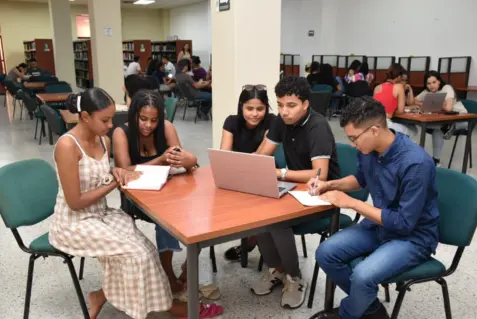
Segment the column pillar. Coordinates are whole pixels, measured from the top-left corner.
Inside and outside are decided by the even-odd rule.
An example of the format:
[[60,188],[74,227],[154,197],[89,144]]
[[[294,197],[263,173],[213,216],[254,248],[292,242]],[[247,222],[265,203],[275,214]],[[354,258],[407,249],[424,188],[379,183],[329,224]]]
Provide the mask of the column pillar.
[[122,49],[121,10],[121,1],[113,0],[88,0],[88,8],[90,21],[92,54],[94,79],[94,86],[102,88],[112,96],[116,103],[123,103],[124,95],[122,88],[124,81]]
[[55,64],[55,73],[59,80],[68,82],[73,88],[76,88],[76,79],[74,65],[73,40],[72,35],[71,17],[70,6],[70,2],[62,0],[48,0],[51,25],[53,30],[53,44]]
[[210,0],[212,28],[213,96],[213,147],[219,148],[221,139],[223,122],[228,115],[237,114],[238,99],[243,85],[248,84],[266,84],[272,112],[277,113],[276,97],[273,89],[279,80],[280,48],[281,20],[281,0],[231,0],[229,11],[218,12],[218,0]]

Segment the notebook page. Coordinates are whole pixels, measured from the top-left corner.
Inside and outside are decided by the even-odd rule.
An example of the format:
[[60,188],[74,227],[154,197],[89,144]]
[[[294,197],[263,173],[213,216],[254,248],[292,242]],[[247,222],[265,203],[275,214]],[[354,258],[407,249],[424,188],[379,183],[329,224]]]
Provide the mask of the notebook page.
[[149,190],[160,190],[167,181],[170,169],[170,166],[146,165],[137,165],[135,170],[143,172],[139,179],[129,182],[124,188],[130,189]]
[[321,199],[320,196],[312,196],[307,192],[309,191],[289,191],[289,195],[290,194],[303,205],[306,206],[324,206],[331,205],[331,203]]

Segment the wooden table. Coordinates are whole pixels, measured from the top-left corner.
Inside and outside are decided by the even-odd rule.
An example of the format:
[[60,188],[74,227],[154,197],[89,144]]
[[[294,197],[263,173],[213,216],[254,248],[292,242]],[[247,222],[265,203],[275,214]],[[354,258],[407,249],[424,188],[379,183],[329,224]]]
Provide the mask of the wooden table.
[[72,93],[70,92],[66,92],[68,93],[42,93],[36,94],[36,97],[43,103],[63,102],[65,102]]
[[[225,190],[216,188],[210,167],[203,167],[190,174],[174,176],[164,187],[161,191],[122,190],[123,192],[151,218],[169,232],[187,247],[188,302],[189,319],[199,319],[198,280],[198,257],[200,249],[210,246],[258,234],[278,228],[286,228],[298,224],[326,217],[331,217],[330,233],[338,232],[339,220],[339,209],[333,209],[333,206],[311,207],[304,207],[290,195],[285,195],[281,200]],[[334,285],[331,280],[327,279],[325,299],[325,311],[329,311],[333,308],[334,294]],[[297,189],[305,190],[305,185],[299,185]]]
[[462,171],[463,173],[467,173],[468,159],[468,152],[470,149],[471,141],[471,137],[477,118],[477,114],[470,114],[448,115],[441,113],[424,114],[406,113],[401,114],[395,114],[392,120],[399,123],[411,125],[418,125],[421,129],[420,144],[423,148],[425,145],[426,131],[428,125],[447,125],[459,122],[468,122],[468,126]]
[[460,91],[475,92],[477,92],[477,86],[470,86],[466,88],[458,88],[455,90]]
[[43,89],[45,86],[47,82],[24,82],[23,85],[25,88],[30,89]]

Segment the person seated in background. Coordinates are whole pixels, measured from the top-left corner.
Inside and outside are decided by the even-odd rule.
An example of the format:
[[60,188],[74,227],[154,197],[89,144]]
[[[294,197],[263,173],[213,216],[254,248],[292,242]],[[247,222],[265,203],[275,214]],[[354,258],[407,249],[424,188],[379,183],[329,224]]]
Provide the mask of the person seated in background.
[[156,79],[152,77],[143,77],[135,74],[127,76],[125,80],[123,89],[126,94],[126,104],[129,106],[134,95],[139,91],[143,89],[148,90],[158,90],[158,83]]
[[154,70],[155,72],[158,68],[158,64],[162,62],[160,60],[150,57],[148,59],[148,65],[146,71],[146,75],[149,76],[153,76]]
[[[282,143],[286,159],[287,168],[277,169],[277,178],[283,181],[304,183],[319,173],[320,180],[336,179],[340,177],[335,141],[333,134],[326,118],[319,114],[312,111],[309,104],[311,92],[310,86],[305,78],[286,76],[279,81],[275,88],[280,116],[273,121],[264,143],[257,153],[264,155],[273,156],[278,144]],[[260,296],[270,294],[275,287],[284,284],[280,306],[293,309],[300,307],[304,301],[308,284],[302,277],[300,269],[294,234],[292,228],[274,230],[257,236],[257,242],[265,264],[269,267],[262,276],[251,288],[253,293]]]
[[207,71],[206,79],[204,80],[212,82],[212,61],[209,66],[208,73]]
[[310,65],[309,71],[309,75],[306,78],[311,88],[313,88],[313,86],[321,83],[318,83],[320,76],[320,63],[316,61],[313,61]]
[[[358,149],[358,161],[356,174],[332,181],[319,181],[316,186],[312,178],[308,183],[310,194],[317,195],[342,209],[351,209],[360,213],[365,218],[360,223],[342,230],[334,234],[318,246],[316,253],[317,262],[326,274],[348,295],[332,313],[322,314],[318,318],[343,319],[380,319],[389,318],[386,310],[377,297],[378,285],[386,280],[425,262],[435,252],[438,242],[438,232],[439,216],[437,200],[436,171],[433,161],[423,148],[402,134],[394,132],[387,127],[386,114],[381,104],[370,97],[354,99],[342,114],[340,123],[349,139]],[[373,205],[354,199],[345,193],[367,188],[373,201]],[[366,257],[353,270],[348,263],[359,257]]]
[[22,80],[26,79],[25,78],[25,74],[27,69],[27,65],[26,63],[22,63],[12,68],[8,73],[4,80],[5,82],[9,81],[15,83],[17,83],[19,79]]
[[152,77],[153,77],[158,80],[159,85],[164,85],[167,80],[164,64],[160,61],[158,61],[157,65],[156,63],[156,68],[152,73]]
[[178,64],[178,72],[175,77],[175,80],[178,85],[183,85],[190,90],[189,92],[193,98],[200,99],[204,101],[201,105],[201,107],[198,111],[198,115],[200,119],[208,120],[208,114],[212,106],[212,94],[209,92],[201,91],[202,88],[206,88],[210,86],[210,81],[194,82],[191,76],[187,74],[191,69],[191,64],[190,60],[186,59],[182,59]]
[[139,63],[140,59],[140,57],[138,56],[134,56],[134,60],[128,66],[126,73],[126,77],[130,75],[137,75],[141,73],[141,67]]
[[[197,164],[197,157],[191,153],[183,150],[176,130],[172,123],[165,120],[163,99],[157,91],[145,90],[140,90],[133,97],[128,114],[128,123],[115,129],[113,135],[113,142],[115,166],[130,171],[134,171],[137,165],[161,165],[182,168],[190,170]],[[173,253],[181,250],[178,240],[171,235],[158,224],[156,224],[156,242],[162,266],[168,278],[172,293],[180,293],[184,288],[185,282],[179,281],[174,272],[172,264]],[[123,209],[130,215],[146,217],[143,212],[134,205],[123,205]],[[122,203],[126,200],[121,192]],[[148,218],[148,222],[154,222]],[[185,274],[180,278],[186,278]]]
[[163,56],[161,60],[164,65],[165,71],[167,76],[171,75],[173,78],[176,74],[176,70],[174,66],[169,60],[166,56]]
[[355,82],[357,78],[355,77],[354,76],[359,73],[358,72],[359,68],[361,65],[362,64],[361,61],[357,60],[353,60],[351,64],[349,66],[346,72],[344,79],[346,83],[350,83]]
[[404,87],[401,83],[402,81],[402,76],[404,72],[404,68],[398,63],[394,63],[389,68],[387,74],[387,78],[385,82],[377,86],[374,90],[374,99],[381,103],[385,109],[387,120],[387,125],[389,128],[408,136],[413,136],[417,134],[418,130],[415,125],[407,125],[395,122],[392,119],[395,113],[405,113],[405,99],[406,99]]
[[[231,115],[227,117],[224,123],[220,149],[238,152],[249,153],[253,153],[258,152],[271,125],[276,116],[269,112],[270,108],[266,87],[263,85],[246,85],[242,88],[242,92],[239,97],[237,115]],[[225,259],[232,261],[240,260],[243,253],[251,252],[257,246],[257,238],[254,236],[248,238],[248,252],[242,252],[242,247],[238,246],[232,247],[225,252]]]
[[201,62],[200,57],[196,56],[192,56],[191,63],[192,70],[193,74],[193,78],[195,82],[204,81],[206,81],[207,73],[207,71],[201,66]]
[[[425,88],[414,100],[414,105],[422,106],[425,96],[430,93],[446,93],[445,101],[442,106],[442,111],[447,112],[456,112],[460,114],[466,114],[467,110],[460,100],[458,98],[453,87],[445,82],[441,77],[439,72],[432,70],[426,73],[424,83]],[[444,140],[450,139],[453,135],[454,130],[466,129],[468,126],[468,122],[460,122],[454,124],[445,126],[437,125],[427,125],[428,128],[433,129],[432,133],[433,151],[433,158],[437,166],[440,166],[440,158],[443,146],[444,146]]]
[[133,219],[122,211],[107,206],[106,195],[133,180],[138,178],[140,174],[117,167],[111,168],[109,163],[110,143],[106,134],[112,127],[112,119],[115,113],[115,101],[101,88],[92,88],[77,94],[71,94],[66,104],[71,112],[79,115],[79,124],[59,138],[54,151],[54,160],[58,171],[59,189],[49,234],[49,240],[53,247],[73,256],[96,257],[102,265],[104,273],[102,289],[88,293],[89,315],[90,319],[96,319],[106,301],[133,318],[146,318],[150,312],[169,311],[172,315],[182,317],[187,316],[187,304],[173,300],[169,283],[160,262],[156,248],[136,226]]
[[370,85],[374,80],[374,76],[373,74],[369,72],[369,66],[367,61],[363,61],[358,69],[358,74],[354,76],[358,78],[352,80],[352,82],[355,82],[360,80],[364,80]]
[[39,67],[38,69],[38,64],[36,59],[30,59],[28,62],[29,67],[28,68],[25,74],[27,75],[36,76],[40,76],[42,75],[42,71]]
[[404,88],[405,94],[406,99],[405,99],[407,107],[408,106],[412,106],[414,102],[414,93],[412,88],[408,80],[408,74],[407,70],[403,69],[403,73],[401,77],[401,84],[402,84]]
[[303,77],[308,78],[309,73],[310,75],[311,62],[310,62],[306,64],[305,67],[305,76]]
[[329,85],[332,89],[332,93],[339,93],[343,90],[341,86],[333,75],[333,70],[331,65],[326,63],[321,65],[321,68],[317,78],[317,82],[314,84]]

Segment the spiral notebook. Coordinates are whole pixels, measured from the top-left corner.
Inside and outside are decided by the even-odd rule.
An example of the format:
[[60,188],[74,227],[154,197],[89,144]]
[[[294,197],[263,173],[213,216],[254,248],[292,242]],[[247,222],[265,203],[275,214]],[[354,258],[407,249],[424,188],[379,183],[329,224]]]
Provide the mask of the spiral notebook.
[[167,182],[170,170],[170,166],[146,165],[137,165],[135,171],[141,171],[142,175],[136,180],[129,182],[126,186],[122,187],[126,189],[147,190],[160,190],[164,185]]

